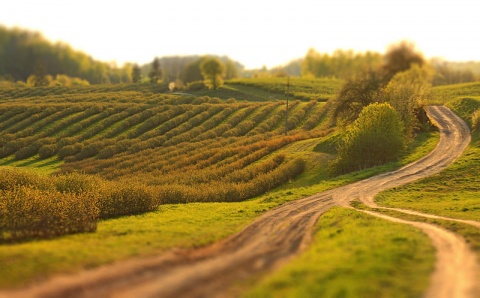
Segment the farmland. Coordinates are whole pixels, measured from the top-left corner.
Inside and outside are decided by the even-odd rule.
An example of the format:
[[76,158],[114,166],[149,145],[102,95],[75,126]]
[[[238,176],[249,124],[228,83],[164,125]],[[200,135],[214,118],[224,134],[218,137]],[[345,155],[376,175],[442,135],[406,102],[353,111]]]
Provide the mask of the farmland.
[[[76,182],[81,180],[100,202],[121,197],[111,189],[142,193],[149,200],[145,211],[128,210],[124,213],[101,216],[102,209],[92,215],[97,223],[94,233],[85,233],[43,240],[25,239],[16,244],[6,243],[0,245],[1,262],[13,262],[0,275],[10,277],[2,280],[1,287],[24,285],[42,276],[75,271],[137,256],[151,255],[177,247],[189,248],[209,244],[240,230],[259,215],[280,204],[396,168],[425,154],[435,146],[437,134],[433,132],[423,134],[413,143],[400,162],[337,177],[329,177],[327,165],[334,152],[335,131],[328,124],[328,107],[321,98],[330,99],[338,87],[338,81],[333,82],[329,90],[304,88],[305,95],[292,93],[289,109],[288,135],[285,135],[285,105],[277,81],[258,83],[265,86],[258,94],[262,100],[246,101],[202,95],[161,93],[149,86],[109,86],[0,89],[1,165],[36,168],[40,174],[27,173],[33,179],[24,183],[24,190],[37,194],[64,193],[65,181],[72,176]],[[357,285],[351,295],[370,293],[378,295],[384,273],[396,267],[400,259],[409,269],[387,281],[395,285],[386,295],[395,295],[406,288],[404,277],[414,272],[423,272],[410,293],[422,293],[428,281],[425,277],[433,268],[433,250],[425,236],[411,228],[378,220],[338,208],[326,213],[317,226],[318,240],[306,257],[300,259],[293,271],[303,273],[309,262],[325,263],[330,257],[326,248],[340,246],[334,241],[354,241],[358,252],[367,250],[364,245],[381,245],[381,237],[370,243],[354,232],[360,230],[367,234],[376,229],[374,234],[390,236],[392,245],[377,253],[394,256],[381,268],[371,267],[372,287],[367,289]],[[461,116],[467,119],[478,106],[463,98],[447,103]],[[286,273],[273,281],[273,287],[285,289],[296,274]],[[230,82],[237,92],[254,92],[256,85],[250,82]],[[351,267],[344,272],[337,270],[338,284],[327,291],[340,293]],[[407,189],[403,202],[392,201],[382,194],[381,199],[392,206],[407,207],[412,195]],[[452,216],[462,213],[463,218],[478,220],[477,207],[467,210],[442,214]],[[474,163],[477,142],[473,142],[460,164]],[[424,202],[413,208],[438,214],[442,212]],[[397,238],[387,232],[393,229],[410,240],[396,246]],[[338,259],[364,260],[361,254],[347,256],[331,251]],[[478,184],[473,176],[453,183],[462,191],[461,184]],[[336,264],[327,264],[317,276],[328,276]],[[250,292],[254,296],[263,296],[269,284]],[[332,240],[331,234],[343,229],[349,234]],[[449,170],[452,177],[459,174],[459,166],[454,165]],[[43,181],[44,172],[60,175]],[[85,243],[98,248],[90,251],[80,247]],[[403,259],[404,255],[410,255],[419,264]],[[427,188],[432,182],[427,177],[422,188]],[[467,198],[474,202],[474,188]],[[445,209],[451,208],[456,201],[452,199]],[[319,256],[324,254],[324,259],[311,261]],[[151,211],[141,215],[123,216]]]

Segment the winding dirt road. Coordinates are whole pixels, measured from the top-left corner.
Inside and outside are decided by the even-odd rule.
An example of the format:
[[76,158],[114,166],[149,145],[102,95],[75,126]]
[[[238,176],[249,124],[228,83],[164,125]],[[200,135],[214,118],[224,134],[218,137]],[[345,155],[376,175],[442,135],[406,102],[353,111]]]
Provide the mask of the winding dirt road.
[[[360,199],[371,207],[377,207],[372,199],[378,192],[416,180],[441,171],[459,157],[470,141],[470,134],[467,125],[448,109],[444,107],[428,107],[427,113],[440,129],[441,139],[435,150],[427,156],[396,171],[380,175],[352,184],[288,203],[268,211],[241,232],[213,245],[193,251],[176,251],[154,258],[132,260],[80,273],[77,275],[56,277],[45,283],[15,292],[0,292],[0,296],[13,297],[222,297],[230,294],[229,289],[234,282],[248,277],[255,273],[273,269],[304,250],[310,243],[314,226],[321,215],[333,206],[342,206],[351,208],[349,204],[353,199]],[[431,285],[426,294],[429,297],[474,297],[479,270],[478,262],[462,238],[436,226],[425,223],[406,221],[386,216],[379,213],[366,211],[369,214],[389,220],[412,225],[423,230],[431,239],[437,250],[436,268],[431,280]]]

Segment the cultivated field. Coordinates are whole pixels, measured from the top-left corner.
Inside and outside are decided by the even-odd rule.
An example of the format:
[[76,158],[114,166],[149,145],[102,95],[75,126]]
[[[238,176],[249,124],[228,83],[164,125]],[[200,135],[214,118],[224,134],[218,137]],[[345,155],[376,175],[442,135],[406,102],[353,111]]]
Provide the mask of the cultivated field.
[[[75,272],[134,257],[157,255],[162,252],[171,252],[160,256],[157,263],[170,260],[183,264],[185,256],[207,258],[208,252],[226,249],[218,246],[201,250],[171,250],[175,248],[189,249],[213,243],[247,227],[245,232],[262,222],[259,218],[251,227],[246,226],[266,211],[290,201],[360,180],[385,171],[396,169],[425,155],[435,146],[438,136],[436,132],[421,134],[397,163],[336,177],[329,176],[328,162],[335,156],[336,130],[330,126],[327,101],[338,89],[340,81],[324,81],[324,88],[306,81],[292,82],[289,111],[288,135],[285,135],[285,104],[281,81],[230,81],[222,92],[256,96],[255,102],[185,94],[166,94],[148,85],[101,86],[69,88],[30,88],[0,89],[0,165],[35,168],[37,173],[1,169],[2,197],[17,198],[18,205],[30,203],[21,197],[37,197],[36,205],[56,197],[69,196],[71,202],[87,202],[85,198],[94,198],[82,207],[91,212],[85,223],[90,229],[63,229],[46,232],[15,227],[5,220],[1,226],[0,260],[2,264],[0,287],[7,289],[37,282],[56,275]],[[427,291],[436,259],[428,237],[415,228],[373,217],[362,212],[333,206],[346,204],[326,200],[319,212],[306,216],[309,220],[305,232],[298,232],[299,242],[278,237],[278,246],[282,241],[298,244],[279,257],[253,263],[253,272],[259,272],[277,265],[275,259],[282,260],[303,250],[311,243],[307,253],[271,277],[262,278],[260,282],[248,280],[238,288],[228,289],[212,282],[209,290],[236,291],[248,284],[252,289],[245,294],[253,297],[278,296],[283,292],[291,296],[418,296]],[[397,188],[380,195],[378,204],[467,220],[480,220],[477,195],[480,182],[474,173],[478,162],[478,133],[474,131],[472,143],[458,162],[441,173],[401,189]],[[445,103],[470,124],[474,113],[480,106],[478,85],[460,85],[435,89],[436,103]],[[377,211],[403,220],[432,221],[466,238],[478,256],[480,239],[478,228],[441,219],[428,219],[390,209]],[[299,201],[289,206],[299,206],[298,210],[286,208],[287,219],[308,208]],[[58,203],[54,209],[43,209],[47,213],[53,210],[63,217],[69,209]],[[271,223],[273,235],[285,224],[278,216],[279,224]],[[365,206],[356,201],[356,209],[371,211],[376,205]],[[127,271],[143,269],[134,260]],[[147,284],[142,293],[157,293]],[[201,281],[196,288],[211,293]],[[279,207],[264,215],[281,213]],[[259,257],[271,250],[258,249]],[[82,285],[82,281],[73,280],[72,285]],[[44,175],[53,172],[58,175],[53,178]],[[316,230],[314,239],[310,238],[312,228]],[[256,240],[242,242],[252,246]],[[91,232],[57,237],[86,231]]]

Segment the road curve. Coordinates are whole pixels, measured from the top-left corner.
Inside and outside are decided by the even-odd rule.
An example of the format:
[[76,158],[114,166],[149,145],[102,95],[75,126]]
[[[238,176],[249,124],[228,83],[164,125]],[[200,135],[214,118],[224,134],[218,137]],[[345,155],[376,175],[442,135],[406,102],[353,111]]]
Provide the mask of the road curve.
[[[396,171],[376,176],[365,180],[288,203],[268,211],[239,233],[210,246],[192,251],[177,251],[153,258],[131,260],[80,273],[76,275],[56,277],[42,284],[18,291],[0,291],[0,297],[206,297],[219,297],[228,293],[229,287],[233,282],[250,276],[255,273],[273,269],[305,249],[311,242],[313,228],[321,215],[333,206],[349,206],[350,201],[358,198],[373,205],[373,198],[378,192],[422,178],[440,171],[459,157],[470,141],[470,135],[467,125],[446,107],[428,107],[427,113],[440,129],[441,139],[435,150],[427,156]],[[437,260],[436,270],[432,277],[432,283],[427,296],[446,297],[452,293],[461,297],[471,297],[474,286],[468,282],[464,285],[457,279],[447,280],[435,276],[452,269],[448,264],[452,262],[460,263],[453,275],[458,275],[467,280],[471,280],[478,271],[477,261],[462,239],[437,227],[422,223],[415,223],[416,226],[428,226],[423,230],[431,237],[439,258],[443,254],[448,256],[462,251],[460,258]],[[449,244],[461,248],[450,251],[445,249]],[[469,264],[474,264],[470,270],[461,265],[468,260]],[[444,242],[445,238],[450,238],[448,244],[436,244]],[[439,288],[434,294],[430,292],[432,288]],[[442,286],[446,282],[448,287]],[[376,216],[382,215],[371,213]]]

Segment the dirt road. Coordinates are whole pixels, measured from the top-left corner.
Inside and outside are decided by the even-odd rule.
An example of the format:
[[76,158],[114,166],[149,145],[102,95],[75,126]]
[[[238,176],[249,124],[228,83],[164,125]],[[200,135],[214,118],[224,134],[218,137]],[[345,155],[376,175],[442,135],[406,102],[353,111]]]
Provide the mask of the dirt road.
[[[436,149],[426,157],[399,170],[385,174],[289,203],[271,210],[256,220],[241,232],[213,245],[193,251],[177,251],[155,258],[128,261],[81,273],[74,276],[63,276],[55,278],[43,284],[17,292],[0,292],[0,296],[17,297],[213,297],[222,297],[229,294],[229,286],[234,282],[250,276],[255,273],[275,268],[305,249],[310,244],[313,228],[320,216],[333,206],[343,206],[348,207],[351,200],[358,198],[370,205],[375,206],[372,198],[379,192],[439,172],[460,156],[471,139],[466,124],[445,107],[429,107],[428,112],[429,116],[441,129],[441,139]],[[437,263],[427,295],[431,297],[473,297],[475,289],[475,280],[479,271],[477,261],[463,239],[447,231],[432,225],[405,221],[370,212],[370,214],[386,219],[413,225],[423,230],[431,239],[437,250]]]

